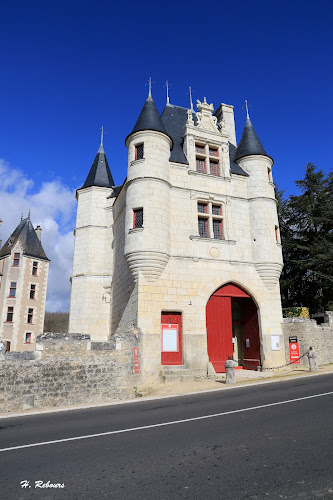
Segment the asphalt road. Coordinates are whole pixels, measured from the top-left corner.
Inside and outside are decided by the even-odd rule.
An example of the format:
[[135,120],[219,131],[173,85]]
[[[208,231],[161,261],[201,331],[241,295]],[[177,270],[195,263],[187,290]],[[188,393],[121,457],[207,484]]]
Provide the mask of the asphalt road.
[[[333,499],[333,374],[215,392],[85,410],[78,410],[45,415],[21,417],[0,420],[0,500],[37,498],[50,499],[95,499],[106,498],[114,500],[147,499],[159,500],[180,499],[310,499]],[[64,484],[64,488],[59,489],[34,487],[36,481]],[[50,441],[57,442],[35,446],[29,446]],[[25,488],[21,487],[21,481],[26,481]],[[61,441],[77,437],[81,439]],[[5,450],[26,445],[27,447]],[[96,434],[103,435],[84,438]]]

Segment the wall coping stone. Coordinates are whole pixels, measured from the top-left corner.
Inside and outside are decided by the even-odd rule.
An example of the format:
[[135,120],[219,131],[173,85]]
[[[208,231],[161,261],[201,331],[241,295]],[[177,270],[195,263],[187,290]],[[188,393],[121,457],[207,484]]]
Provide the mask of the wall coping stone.
[[80,341],[85,340],[90,341],[90,335],[88,334],[76,333],[61,333],[45,332],[37,337],[36,341],[38,342],[45,341],[61,340],[72,341]]

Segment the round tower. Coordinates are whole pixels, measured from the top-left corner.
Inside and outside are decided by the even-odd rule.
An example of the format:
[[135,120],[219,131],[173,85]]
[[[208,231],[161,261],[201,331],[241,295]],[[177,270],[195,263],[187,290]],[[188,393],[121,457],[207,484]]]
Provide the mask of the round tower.
[[136,280],[140,272],[150,281],[157,279],[161,274],[167,263],[170,255],[170,181],[169,162],[172,140],[166,130],[149,91],[148,98],[131,133],[127,138],[125,142],[128,149],[128,170],[126,184],[125,255],[132,276]]
[[257,271],[267,288],[274,288],[278,281],[282,270],[283,264],[276,203],[272,173],[273,159],[267,155],[254,129],[247,111],[247,119],[239,145],[236,152],[235,161],[249,174],[248,183],[248,199],[250,204],[251,238],[253,262]]
[[107,210],[110,203],[109,197],[112,192],[112,187],[114,183],[103,147],[103,131],[102,134],[101,143],[86,180],[82,187],[78,189],[76,195],[78,203],[77,210],[76,227],[74,232],[75,238],[72,275],[71,280],[71,295],[69,325],[69,332],[90,334],[93,340],[107,340],[109,335],[110,305],[105,298],[110,288],[112,271],[112,254],[109,249],[112,243],[111,217],[111,210]]

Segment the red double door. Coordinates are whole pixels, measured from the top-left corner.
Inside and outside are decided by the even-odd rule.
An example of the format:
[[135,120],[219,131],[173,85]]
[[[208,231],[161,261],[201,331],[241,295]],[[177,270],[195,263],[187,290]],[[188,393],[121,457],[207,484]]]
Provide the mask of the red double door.
[[238,287],[230,284],[222,287],[213,294],[208,301],[206,308],[207,342],[209,361],[213,364],[214,368],[217,373],[225,372],[225,362],[229,356],[233,357],[232,311],[231,303],[233,298],[241,301],[242,319],[242,340],[243,360],[244,368],[251,369],[255,369],[260,363],[260,348],[259,331],[257,309],[253,301],[248,294]]

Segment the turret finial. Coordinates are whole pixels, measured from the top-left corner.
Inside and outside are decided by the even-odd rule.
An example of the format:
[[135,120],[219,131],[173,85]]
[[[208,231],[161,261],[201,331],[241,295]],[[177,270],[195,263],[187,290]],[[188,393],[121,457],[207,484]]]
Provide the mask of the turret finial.
[[194,111],[192,97],[192,92],[191,87],[189,87],[190,103],[190,108],[193,113]]
[[167,96],[167,100],[166,105],[169,106],[170,106],[169,93],[169,85],[167,80],[166,82],[166,86]]
[[23,212],[21,215],[21,222],[23,219]]
[[152,86],[151,77],[149,77],[149,88],[148,99],[146,100],[152,100],[152,96],[151,89]]
[[28,214],[28,218],[30,221],[30,218],[31,212],[29,208]]
[[103,140],[104,132],[104,128],[102,125],[101,130],[101,139],[100,146],[98,152],[100,153],[104,153]]
[[245,100],[245,104],[247,116],[247,119],[251,119],[249,117],[248,104],[247,100]]

